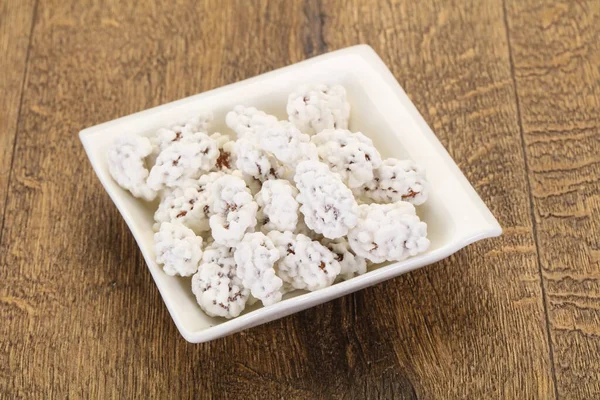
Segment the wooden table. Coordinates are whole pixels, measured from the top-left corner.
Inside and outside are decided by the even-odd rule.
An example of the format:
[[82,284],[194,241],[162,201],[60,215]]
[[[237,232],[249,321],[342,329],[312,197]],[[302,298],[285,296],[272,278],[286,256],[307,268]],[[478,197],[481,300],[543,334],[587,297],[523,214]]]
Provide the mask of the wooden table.
[[[373,398],[471,399],[600,398],[600,0],[467,0],[309,1],[151,1],[0,0],[0,397],[113,398]],[[303,312],[214,342],[198,345],[187,344],[176,331],[132,237],[87,162],[76,132],[86,127],[239,80],[355,43],[369,43],[381,56],[504,228],[503,237],[478,243],[437,264]]]

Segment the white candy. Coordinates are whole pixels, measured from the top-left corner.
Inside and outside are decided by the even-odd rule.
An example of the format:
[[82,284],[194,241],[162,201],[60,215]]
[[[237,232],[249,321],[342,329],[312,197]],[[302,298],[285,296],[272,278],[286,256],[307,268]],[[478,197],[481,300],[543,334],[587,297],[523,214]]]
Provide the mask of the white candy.
[[233,254],[233,249],[213,243],[206,248],[202,257],[202,262],[197,272],[192,279],[192,290],[196,297],[198,303],[203,310],[210,316],[218,316],[228,318],[237,317],[244,309],[249,297],[249,290],[243,287],[241,280],[236,275],[237,269]]
[[[155,213],[154,234],[156,261],[168,275],[191,276],[191,288],[201,309],[211,317],[236,318],[248,306],[259,300],[266,306],[280,301],[285,293],[297,290],[316,291],[366,273],[368,263],[402,260],[428,249],[427,225],[419,219],[412,204],[422,204],[427,198],[429,187],[423,169],[411,161],[403,161],[391,158],[384,161],[370,139],[361,133],[348,131],[350,108],[343,86],[302,85],[289,96],[286,110],[290,121],[282,121],[253,107],[237,106],[226,115],[225,122],[237,135],[236,141],[219,132],[207,134],[213,113],[202,113],[191,119],[160,129],[152,139],[138,136],[125,136],[116,140],[108,151],[109,170],[114,179],[135,196],[151,201],[160,193],[161,200]],[[385,203],[358,205],[354,195],[363,202]],[[150,171],[145,166],[154,163]]]
[[346,90],[341,85],[329,86],[322,84],[316,85],[303,85],[297,88],[297,90],[288,96],[287,111],[290,120],[300,131],[311,135],[319,132],[325,129],[347,129],[350,113],[350,105],[346,100]]
[[399,261],[423,252],[429,247],[429,241],[426,237],[427,233],[427,225],[419,219],[413,205],[407,202],[400,201],[392,204],[373,204],[360,206],[361,215],[357,225],[348,232],[348,241],[355,254],[376,263],[387,261]]
[[295,235],[290,232],[285,232],[271,231],[268,235],[278,249],[280,257],[277,263],[277,274],[284,282],[296,289],[313,291],[321,289],[331,285],[339,273],[341,268],[339,263],[335,258],[336,256],[328,249],[316,241],[312,241],[309,237],[301,234]]
[[427,199],[429,191],[429,184],[426,179],[424,169],[417,164],[410,160],[400,160],[393,158],[389,158],[384,160],[381,166],[374,171],[374,179],[368,182],[355,190],[355,194],[359,196],[368,198],[378,203],[391,203],[402,200],[417,205],[424,203]]
[[253,230],[257,222],[256,217],[258,206],[254,201],[244,181],[239,177],[232,175],[227,175],[218,179],[210,186],[210,190],[213,202],[211,211],[215,214],[210,217],[209,221],[213,237],[216,242],[222,245],[233,247],[243,238],[245,233]]
[[[202,111],[195,116],[185,121],[182,127],[182,130],[186,130],[192,132],[207,132],[213,120],[213,113],[210,111]],[[175,125],[175,129],[179,126]]]
[[173,206],[173,201],[176,197],[175,189],[171,190],[164,189],[161,193],[161,197],[160,202],[157,209],[154,214],[154,220],[153,229],[156,233],[160,229],[160,225],[164,222],[170,222],[170,214],[171,206]]
[[341,180],[338,174],[332,173],[325,164],[317,161],[303,161],[298,165],[294,179],[299,193],[296,200],[302,205],[300,210],[304,216],[304,220],[307,226],[314,231],[323,234],[326,238],[334,239],[346,235],[349,229],[357,224],[359,211],[357,203],[352,193]]
[[151,202],[157,195],[156,191],[147,186],[147,178],[149,173],[145,163],[145,158],[152,153],[152,145],[149,139],[145,137],[132,135],[118,137],[113,143],[108,150],[108,163],[109,171],[115,181],[122,187],[130,191],[134,196]]
[[325,240],[323,244],[335,254],[336,260],[340,263],[341,269],[340,273],[337,278],[337,280],[348,280],[356,276],[366,273],[367,269],[367,261],[362,257],[356,256],[350,249],[350,247],[346,239],[342,237],[334,240]]
[[222,149],[225,144],[232,141],[230,136],[219,132],[215,132],[211,134],[210,133],[210,138],[214,140],[216,142],[219,149]]
[[319,157],[324,163],[328,164],[331,170],[340,174],[343,180],[351,188],[357,188],[364,184],[373,180],[373,170],[379,167],[382,163],[381,156],[374,146],[371,140],[359,132],[355,133],[342,129],[327,129],[313,136],[311,140],[317,147]]
[[196,272],[202,255],[202,238],[195,235],[193,231],[178,223],[165,222],[161,224],[160,229],[154,236],[155,244],[156,262],[163,265],[164,272],[170,275],[190,276]]
[[238,105],[226,115],[226,125],[230,128],[241,138],[248,134],[255,135],[259,133],[263,129],[278,122],[278,119],[274,116],[265,113],[253,107],[247,107],[240,105]]
[[281,177],[285,174],[285,170],[274,157],[258,147],[255,141],[247,138],[241,138],[236,141],[234,147],[234,151],[236,162],[236,167],[245,174],[259,180],[260,182],[270,179],[275,179]]
[[273,154],[279,161],[293,169],[300,161],[311,159],[315,160],[318,158],[316,146],[310,142],[310,136],[302,133],[288,121],[281,121],[261,131],[258,135],[258,140],[260,148]]
[[235,268],[227,268],[214,263],[200,265],[198,272],[192,277],[192,291],[195,295],[198,303],[207,315],[229,318],[237,317],[244,310],[248,297],[249,291],[242,286],[241,281],[235,274]]
[[219,151],[219,155],[216,161],[215,165],[214,170],[218,171],[229,172],[235,170],[235,160],[233,152],[235,142],[227,135],[222,134],[218,132],[216,132],[209,136],[217,143]]
[[226,246],[220,245],[214,241],[209,244],[207,243],[202,256],[202,264],[214,263],[225,266],[235,266],[234,253],[234,248]]
[[164,196],[154,216],[155,222],[155,231],[162,222],[177,221],[189,228],[197,234],[210,230],[209,219],[212,214],[211,210],[212,198],[209,187],[212,183],[224,175],[222,172],[213,172],[208,174],[202,175],[198,181],[189,181],[181,187],[175,188]]
[[159,190],[166,186],[171,187],[179,186],[188,179],[198,179],[201,175],[203,171],[209,171],[215,166],[219,153],[217,143],[207,135],[203,133],[196,133],[171,144],[158,155],[155,165],[150,172],[148,179],[148,184],[152,189]]
[[177,123],[167,128],[162,128],[158,130],[155,136],[152,140],[153,143],[156,147],[158,152],[162,151],[174,142],[180,141],[198,132],[202,132],[206,133],[213,119],[212,112],[201,112],[200,114],[183,122]]
[[280,292],[283,282],[275,273],[274,264],[279,259],[279,253],[270,239],[260,232],[254,233],[247,233],[242,240],[236,247],[234,255],[237,266],[237,275],[242,281],[244,287],[249,288],[252,295],[257,299],[261,300],[264,305],[268,305],[273,304],[281,300],[282,293]]
[[262,222],[261,230],[265,233],[272,230],[287,231],[295,231],[298,220],[298,209],[299,205],[295,198],[298,193],[297,189],[285,180],[268,180],[262,186],[261,190],[256,194],[255,200],[260,207],[258,220]]

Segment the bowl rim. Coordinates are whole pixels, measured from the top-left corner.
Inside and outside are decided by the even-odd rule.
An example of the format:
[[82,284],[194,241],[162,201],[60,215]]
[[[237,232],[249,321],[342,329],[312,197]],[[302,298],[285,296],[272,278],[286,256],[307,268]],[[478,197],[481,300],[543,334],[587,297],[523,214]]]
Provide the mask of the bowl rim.
[[[119,118],[80,131],[79,136],[94,170],[131,231],[142,253],[163,300],[181,335],[188,341],[194,343],[205,342],[270,321],[379,283],[415,269],[438,261],[474,242],[487,238],[498,236],[503,232],[500,225],[445,149],[390,71],[378,55],[370,46],[362,44],[324,54],[244,80]],[[435,150],[437,155],[457,180],[474,206],[472,212],[479,214],[478,224],[458,238],[434,250],[402,261],[389,264],[367,273],[318,291],[306,293],[248,313],[201,330],[191,330],[186,327],[180,314],[176,310],[177,306],[170,298],[165,288],[157,279],[157,274],[163,271],[150,268],[151,263],[141,243],[141,234],[127,208],[118,198],[115,191],[108,186],[108,177],[100,171],[100,162],[93,151],[95,135],[124,123],[178,107],[201,98],[207,98],[238,87],[271,78],[278,74],[326,60],[346,56],[360,56],[369,67],[376,71],[393,91],[397,98]]]

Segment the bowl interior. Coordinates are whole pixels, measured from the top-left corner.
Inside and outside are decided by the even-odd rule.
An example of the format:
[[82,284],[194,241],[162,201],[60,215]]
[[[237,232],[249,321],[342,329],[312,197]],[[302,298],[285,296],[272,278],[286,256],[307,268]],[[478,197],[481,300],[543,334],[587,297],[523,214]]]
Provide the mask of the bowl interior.
[[[115,137],[126,134],[140,134],[150,136],[159,128],[192,116],[201,110],[212,110],[215,117],[214,130],[235,136],[224,124],[225,114],[238,104],[252,105],[282,119],[286,118],[285,106],[288,94],[301,84],[319,82],[345,85],[352,108],[350,126],[351,131],[360,131],[372,139],[383,157],[410,158],[426,168],[432,188],[428,202],[416,208],[419,215],[427,224],[431,247],[423,256],[447,248],[457,237],[457,218],[461,218],[455,207],[459,199],[449,199],[449,193],[456,193],[456,185],[466,185],[453,178],[453,174],[434,152],[444,151],[435,138],[423,138],[424,124],[415,119],[415,111],[403,105],[387,80],[361,56],[351,53],[337,55],[333,53],[321,59],[314,59],[242,82],[103,124],[82,132],[82,139],[97,174],[134,234],[150,270],[169,309],[180,330],[190,332],[199,332],[214,326],[231,322],[224,319],[209,317],[199,308],[191,291],[190,279],[167,276],[154,261],[153,240],[153,215],[158,203],[147,203],[137,199],[121,188],[111,179],[106,162],[106,150]],[[260,312],[261,305],[257,304],[246,309],[245,314]],[[371,268],[366,276],[387,265],[381,264]],[[285,299],[302,295],[301,290],[286,295]]]

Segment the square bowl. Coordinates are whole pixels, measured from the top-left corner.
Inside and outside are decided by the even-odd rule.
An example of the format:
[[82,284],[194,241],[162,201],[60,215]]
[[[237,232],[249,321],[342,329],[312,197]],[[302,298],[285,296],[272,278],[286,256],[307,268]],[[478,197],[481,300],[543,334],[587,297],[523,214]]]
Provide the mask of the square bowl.
[[[433,133],[392,74],[372,48],[366,45],[359,45],[326,54],[246,80],[85,129],[80,132],[80,137],[94,170],[126,222],[139,246],[158,289],[179,331],[186,340],[195,343],[204,342],[274,320],[364,288],[437,261],[476,241],[501,234],[501,227]],[[212,110],[215,116],[215,131],[230,132],[224,124],[225,114],[237,104],[251,105],[286,120],[285,106],[288,94],[301,84],[319,82],[344,85],[352,108],[350,126],[351,131],[360,131],[371,138],[383,157],[409,158],[425,167],[432,188],[428,201],[417,208],[418,216],[428,224],[428,236],[432,244],[426,252],[404,261],[375,265],[365,274],[314,292],[296,291],[285,296],[283,301],[267,307],[249,306],[240,317],[229,320],[207,316],[199,307],[191,290],[190,279],[167,276],[156,263],[153,247],[153,215],[156,205],[134,198],[110,177],[105,153],[116,136],[128,134],[151,135],[159,128],[192,116],[203,110]]]

